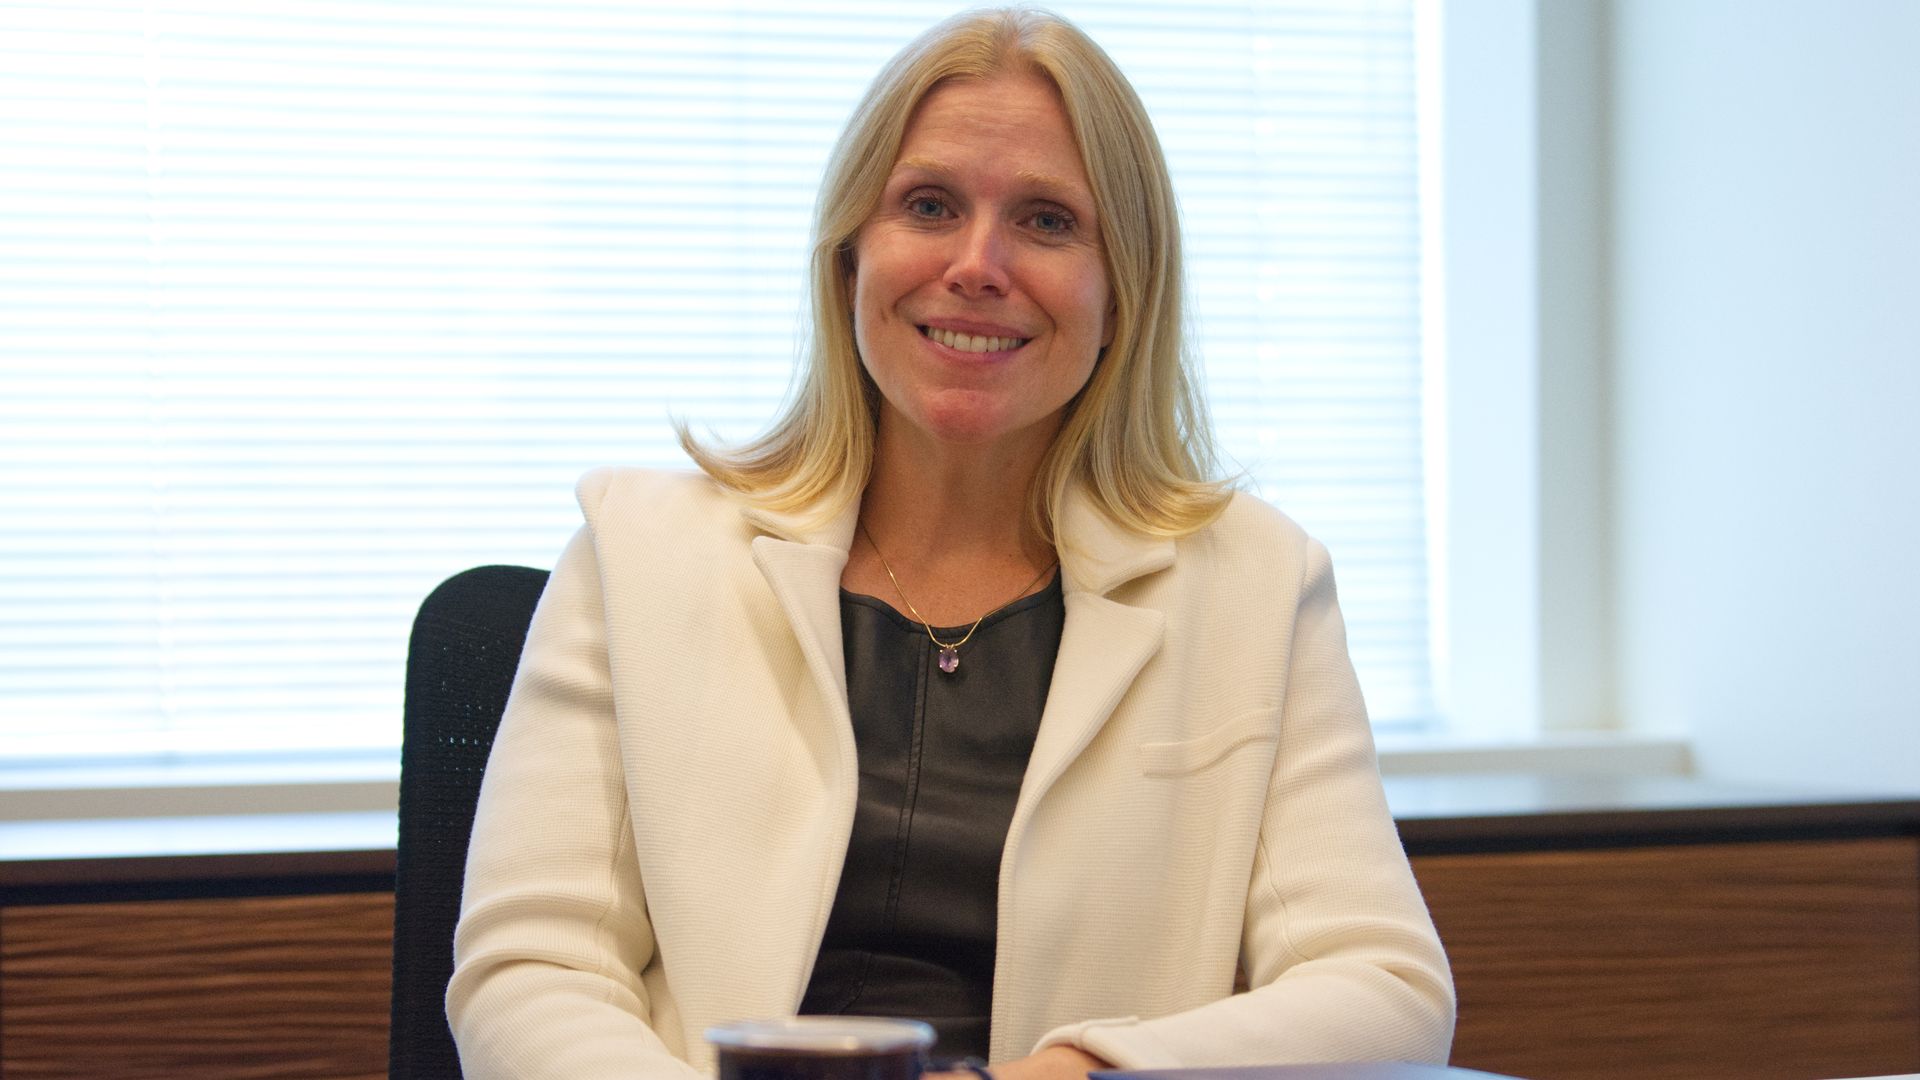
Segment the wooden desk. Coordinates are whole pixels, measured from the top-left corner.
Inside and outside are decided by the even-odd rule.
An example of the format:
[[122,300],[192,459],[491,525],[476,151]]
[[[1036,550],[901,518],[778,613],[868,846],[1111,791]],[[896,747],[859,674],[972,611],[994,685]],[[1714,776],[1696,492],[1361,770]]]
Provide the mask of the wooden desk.
[[[1748,790],[1690,781],[1483,776],[1392,778],[1388,789],[1404,839],[1453,962],[1461,1005],[1454,1060],[1459,1065],[1533,1078],[1716,1077],[1793,1080],[1920,1071],[1920,799]],[[39,832],[40,857],[0,859],[0,1074],[23,1077],[384,1077],[390,936],[391,818],[374,814],[330,826],[298,816],[209,823],[202,841],[171,825],[89,823],[63,838]],[[22,826],[0,826],[0,851],[24,852]],[[52,858],[54,843],[76,843],[84,858]]]
[[0,1076],[59,1078],[373,1078],[386,1076],[395,823],[393,814],[294,814],[225,819],[96,820],[0,824],[0,927]]
[[1609,778],[1400,778],[1389,783],[1403,837],[1453,965],[1460,1008],[1454,1063],[1526,1077],[1808,1078],[1909,1072],[1920,1068],[1920,801],[1797,795],[1680,781]]

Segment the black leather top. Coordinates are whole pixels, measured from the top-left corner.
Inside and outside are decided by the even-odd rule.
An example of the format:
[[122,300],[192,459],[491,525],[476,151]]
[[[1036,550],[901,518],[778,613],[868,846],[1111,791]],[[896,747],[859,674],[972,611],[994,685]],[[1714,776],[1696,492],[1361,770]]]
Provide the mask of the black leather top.
[[[993,975],[998,874],[1005,837],[1045,703],[1065,616],[1058,572],[1048,587],[990,616],[959,651],[960,667],[950,675],[937,669],[937,650],[921,627],[878,599],[843,591],[841,604],[848,691],[860,765],[858,804],[847,858],[821,951],[799,1012],[910,1017],[928,1022],[937,1030],[936,1056],[986,1056]],[[966,627],[934,629],[943,641],[956,641],[967,633]]]

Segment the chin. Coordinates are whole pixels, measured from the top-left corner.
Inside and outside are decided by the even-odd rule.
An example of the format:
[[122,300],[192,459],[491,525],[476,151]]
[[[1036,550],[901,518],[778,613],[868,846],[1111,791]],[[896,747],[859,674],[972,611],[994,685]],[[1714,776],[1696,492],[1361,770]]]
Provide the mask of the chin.
[[1010,416],[1005,410],[966,409],[928,410],[922,417],[921,428],[943,443],[988,449],[998,444],[1012,444],[1034,438],[1049,439],[1058,426],[1057,419]]

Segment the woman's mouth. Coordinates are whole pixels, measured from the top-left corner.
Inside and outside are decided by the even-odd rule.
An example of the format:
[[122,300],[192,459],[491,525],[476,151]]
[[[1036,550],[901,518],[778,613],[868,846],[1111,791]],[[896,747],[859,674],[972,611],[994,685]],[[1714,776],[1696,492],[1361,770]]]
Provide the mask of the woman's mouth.
[[921,333],[928,338],[957,351],[973,353],[985,353],[1010,351],[1023,346],[1031,339],[1011,337],[971,335],[929,326],[920,326]]

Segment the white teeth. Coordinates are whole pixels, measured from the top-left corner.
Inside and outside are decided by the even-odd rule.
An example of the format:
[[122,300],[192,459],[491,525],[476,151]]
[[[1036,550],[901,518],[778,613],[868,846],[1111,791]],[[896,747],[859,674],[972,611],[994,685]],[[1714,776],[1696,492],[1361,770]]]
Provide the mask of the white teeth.
[[1025,344],[1026,339],[1011,337],[993,337],[962,334],[935,327],[928,327],[924,329],[928,337],[942,344],[960,351],[977,353],[1004,351],[1017,348]]

